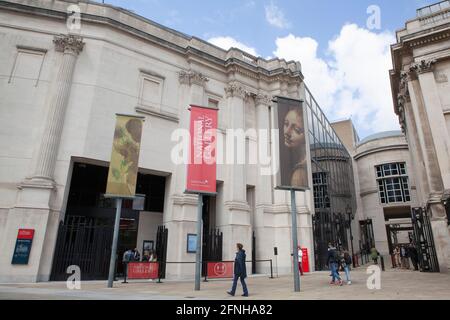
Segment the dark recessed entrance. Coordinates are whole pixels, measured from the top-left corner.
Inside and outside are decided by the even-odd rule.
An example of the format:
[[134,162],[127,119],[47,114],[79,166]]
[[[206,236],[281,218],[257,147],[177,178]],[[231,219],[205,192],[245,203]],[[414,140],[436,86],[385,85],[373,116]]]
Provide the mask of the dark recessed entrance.
[[[60,224],[53,262],[51,280],[66,280],[68,276],[65,271],[69,265],[78,265],[81,270],[82,280],[100,280],[107,279],[109,267],[115,211],[115,201],[104,197],[107,181],[108,167],[75,162],[73,166],[73,170],[65,216]],[[139,228],[139,220],[143,211],[155,213],[163,212],[164,207],[165,177],[149,174],[138,173],[136,192],[144,197],[143,203],[131,200],[123,200],[118,247],[118,262],[116,272],[119,276],[123,273],[121,259],[124,252],[128,249],[138,248],[141,252],[141,245],[137,243]],[[155,226],[155,239],[157,226]]]

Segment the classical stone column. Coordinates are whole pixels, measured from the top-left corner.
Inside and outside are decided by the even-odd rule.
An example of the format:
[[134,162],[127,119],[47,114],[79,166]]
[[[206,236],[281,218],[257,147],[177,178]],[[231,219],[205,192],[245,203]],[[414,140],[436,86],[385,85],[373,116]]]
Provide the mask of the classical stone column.
[[[439,138],[439,130],[445,127],[445,122],[443,126],[438,122],[438,110],[441,115],[443,113],[439,103],[439,98],[435,87],[433,69],[435,61],[422,61],[412,66],[410,71],[417,76],[418,80],[413,80],[409,88],[410,93],[414,92],[414,100],[412,97],[412,104],[416,112],[416,122],[420,123],[421,135],[423,145],[424,157],[430,191],[426,205],[431,215],[431,222],[435,246],[441,272],[447,272],[449,267],[450,253],[450,236],[447,222],[445,209],[442,203],[442,195],[444,191],[444,186],[442,172],[439,165],[448,166],[439,162],[438,154],[445,151],[436,149],[445,147],[441,142],[435,140]],[[441,128],[436,128],[436,126],[441,126]],[[448,162],[448,155],[446,159]]]
[[424,98],[429,94],[425,92],[423,85],[428,86],[427,82],[431,80],[429,76],[434,74],[432,73],[434,62],[431,61],[427,62],[423,61],[419,64],[416,64],[411,67],[412,77],[410,92],[414,92],[417,114],[416,116],[421,129],[424,148],[424,156],[431,194],[434,194],[443,191],[443,184],[437,153],[435,141],[432,132],[432,127],[429,119],[436,110],[431,110],[432,106],[426,104],[431,102]]
[[[255,198],[254,223],[253,228],[257,240],[256,253],[257,259],[265,259],[272,256],[273,246],[274,240],[273,235],[269,236],[267,234],[264,216],[266,211],[270,210],[272,203],[272,176],[270,175],[272,171],[272,161],[265,163],[272,159],[272,154],[270,146],[270,117],[269,108],[272,102],[272,97],[264,92],[260,91],[255,95],[256,117],[256,127],[258,136],[257,145],[258,158],[257,173],[257,178],[255,190]],[[257,266],[265,272],[269,271],[268,266],[261,265]]]
[[[221,231],[224,233],[223,248],[223,259],[228,260],[234,258],[235,246],[236,241],[244,244],[247,248],[251,246],[251,232],[250,217],[249,213],[250,209],[246,199],[246,177],[247,173],[245,164],[239,164],[236,162],[238,158],[237,152],[242,152],[235,146],[239,144],[235,139],[234,160],[232,164],[228,163],[226,158],[224,189],[224,213],[222,217],[219,217]],[[225,89],[229,117],[228,128],[238,131],[245,132],[245,100],[251,95],[241,83],[234,81],[229,83]],[[227,130],[227,140],[233,137],[229,136],[233,133]],[[226,154],[230,153],[230,149],[227,145]],[[244,146],[245,144],[245,134],[244,136]]]
[[[270,128],[270,119],[269,108],[272,102],[272,97],[264,92],[260,92],[255,96],[256,114],[256,119],[258,134],[258,180],[256,190],[256,206],[270,205],[272,202],[272,189],[271,176],[268,170],[271,164],[261,163],[262,159],[265,161],[271,159],[272,155],[270,144],[270,139],[271,135]],[[264,152],[263,158],[260,158],[260,147]],[[264,134],[261,136],[261,130],[264,130]]]
[[83,38],[73,35],[62,35],[55,37],[54,41],[56,50],[63,53],[62,61],[57,76],[54,95],[50,101],[50,105],[38,154],[37,161],[32,180],[45,180],[52,183],[59,146],[63,128],[66,111],[71,89],[72,79],[77,58],[84,46]]
[[[175,166],[174,171],[170,179],[170,184],[167,205],[164,216],[164,224],[169,230],[169,249],[167,253],[167,261],[195,261],[195,255],[187,254],[185,249],[180,249],[186,247],[186,234],[196,234],[196,227],[198,195],[185,194],[187,173],[187,165],[183,163]],[[180,86],[178,95],[179,115],[180,122],[178,128],[184,130],[189,130],[190,120],[190,112],[188,108],[190,104],[198,105],[202,106],[205,88],[209,79],[201,73],[191,70],[178,72],[178,77]],[[169,264],[166,268],[167,277],[178,278],[190,277],[194,275],[194,264],[183,265],[177,264]]]
[[422,202],[426,202],[429,191],[427,176],[423,156],[422,147],[420,143],[418,132],[418,127],[414,116],[414,112],[409,91],[409,83],[415,78],[410,76],[410,72],[402,72],[400,79],[400,90],[397,99],[398,112],[400,125],[408,143],[412,161],[411,168],[408,169],[411,176],[415,170],[416,175],[415,176],[417,190],[416,191],[418,203]]
[[442,103],[439,94],[439,90],[436,83],[434,72],[435,60],[431,60],[429,61],[422,61],[411,68],[417,72],[423,97],[425,110],[428,116],[431,132],[433,138],[442,179],[445,187],[450,189],[450,140],[442,108]]

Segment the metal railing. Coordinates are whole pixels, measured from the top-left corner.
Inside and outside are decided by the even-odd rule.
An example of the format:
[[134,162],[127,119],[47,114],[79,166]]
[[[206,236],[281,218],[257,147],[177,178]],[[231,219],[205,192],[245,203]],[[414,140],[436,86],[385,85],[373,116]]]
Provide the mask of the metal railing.
[[[172,262],[168,261],[166,262],[162,261],[152,262],[154,263],[158,263],[158,277],[153,279],[158,279],[157,283],[162,283],[161,279],[165,279],[165,272],[160,271],[165,270],[167,265],[170,264],[194,264],[194,266],[196,262]],[[259,263],[264,262],[268,262],[270,267],[270,279],[274,279],[273,272],[273,263],[272,259],[269,259],[265,260],[257,260],[254,262]],[[234,260],[230,261],[202,261],[202,266],[207,266],[208,263],[234,263]],[[130,280],[142,280],[147,278],[130,279],[126,275],[123,282],[126,283],[127,278]],[[206,270],[204,277],[204,282],[207,282],[208,277],[208,273]],[[217,279],[221,279],[230,278],[230,276],[226,276],[228,277],[219,278],[221,277],[214,277]],[[252,260],[248,260],[250,261],[246,261],[246,263],[252,263]],[[255,274],[260,274],[258,273],[252,273]],[[207,268],[204,269],[207,270]]]

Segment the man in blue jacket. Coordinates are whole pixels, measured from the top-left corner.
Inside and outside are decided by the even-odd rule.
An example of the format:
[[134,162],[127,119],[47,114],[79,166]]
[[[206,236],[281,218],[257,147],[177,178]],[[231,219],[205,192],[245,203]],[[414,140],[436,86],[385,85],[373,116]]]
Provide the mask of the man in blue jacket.
[[238,250],[236,254],[234,266],[234,276],[233,283],[231,291],[226,292],[230,295],[234,296],[236,291],[237,283],[238,279],[240,279],[243,289],[243,295],[241,296],[248,297],[248,290],[245,281],[246,276],[247,278],[246,267],[246,263],[245,265],[246,257],[245,250],[243,250],[243,246],[240,242],[236,244]]

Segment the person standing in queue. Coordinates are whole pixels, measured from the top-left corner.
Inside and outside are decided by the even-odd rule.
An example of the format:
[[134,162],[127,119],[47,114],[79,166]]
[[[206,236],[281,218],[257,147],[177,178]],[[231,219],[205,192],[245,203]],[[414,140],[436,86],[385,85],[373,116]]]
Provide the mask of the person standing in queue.
[[128,266],[129,262],[132,261],[133,253],[134,252],[130,249],[129,249],[125,251],[122,258],[123,268],[124,278],[123,283],[127,283]]
[[231,291],[227,291],[228,295],[234,296],[236,291],[238,279],[240,279],[243,289],[243,295],[241,296],[247,297],[249,296],[247,286],[245,282],[245,278],[247,277],[246,268],[246,263],[245,265],[246,258],[245,249],[244,251],[243,246],[240,242],[236,244],[237,250],[234,265],[234,277]]
[[298,266],[301,277],[302,276],[304,275],[303,272],[302,266],[303,252],[301,247],[299,245],[298,247]]

